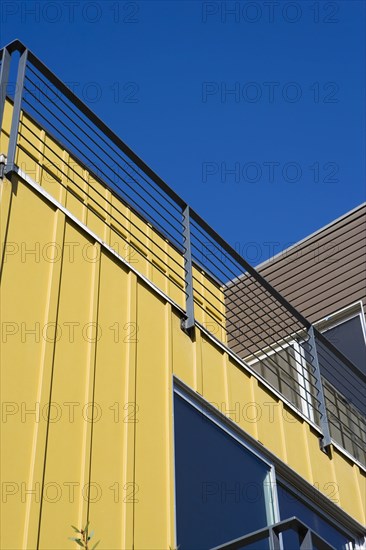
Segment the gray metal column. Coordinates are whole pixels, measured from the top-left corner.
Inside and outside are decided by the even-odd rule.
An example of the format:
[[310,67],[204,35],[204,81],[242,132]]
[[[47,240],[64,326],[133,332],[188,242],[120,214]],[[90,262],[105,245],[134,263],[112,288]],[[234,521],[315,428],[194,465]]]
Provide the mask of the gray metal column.
[[325,400],[323,386],[321,379],[321,375],[317,351],[314,331],[314,327],[312,325],[308,330],[309,337],[309,341],[311,348],[311,362],[314,369],[315,381],[316,388],[318,392],[318,396],[317,397],[319,401],[318,408],[320,415],[320,426],[323,436],[321,443],[321,449],[325,452],[327,452],[327,448],[331,443],[331,438],[330,434],[328,417],[327,413]]
[[186,318],[182,320],[181,328],[189,334],[192,334],[195,325],[194,310],[193,285],[192,264],[191,244],[190,227],[190,209],[188,205],[186,205],[183,211],[183,226],[184,248],[185,287],[186,295]]
[[6,168],[5,169],[5,176],[14,170],[16,150],[17,143],[21,108],[24,88],[24,83],[27,59],[28,53],[27,49],[22,52],[19,60],[14,102],[10,135]]
[[313,550],[314,546],[313,547],[312,535],[311,531],[308,529],[302,538],[300,544],[300,550]]
[[269,546],[270,550],[281,550],[280,538],[278,533],[273,528],[269,527]]
[[[1,62],[0,79],[0,127],[2,127],[3,116],[6,97],[7,91],[7,87],[9,78],[10,58],[11,57],[7,49],[8,48],[4,48]],[[0,153],[5,154],[5,151],[0,151]]]

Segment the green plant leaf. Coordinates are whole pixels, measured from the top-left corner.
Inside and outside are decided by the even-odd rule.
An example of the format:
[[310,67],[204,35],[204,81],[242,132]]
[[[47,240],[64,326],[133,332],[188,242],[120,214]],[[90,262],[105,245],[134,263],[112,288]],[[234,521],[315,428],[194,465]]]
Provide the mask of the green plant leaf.
[[71,525],[71,526],[74,530],[75,532],[80,533],[82,532],[77,528],[75,526]]
[[88,535],[88,540],[89,540],[93,537],[94,533],[94,529],[93,532],[92,530],[89,536]]
[[85,532],[87,532],[90,521],[88,520],[85,526],[84,531]]
[[93,547],[92,550],[95,550],[99,544],[100,543],[100,539]]

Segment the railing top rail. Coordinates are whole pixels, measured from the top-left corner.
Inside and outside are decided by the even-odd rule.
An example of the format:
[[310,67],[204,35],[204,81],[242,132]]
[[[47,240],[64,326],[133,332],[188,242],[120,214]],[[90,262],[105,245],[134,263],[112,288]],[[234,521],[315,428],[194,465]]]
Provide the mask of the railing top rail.
[[[74,93],[32,52],[28,49],[28,60],[73,104],[127,156],[148,176],[183,210],[188,205],[185,201],[135,153],[131,150],[125,142],[116,134]],[[194,210],[190,208],[191,218],[201,225],[204,230],[246,271],[250,274],[271,294],[306,328],[310,328],[310,322],[304,317],[252,267],[252,266],[197,214]],[[5,46],[3,50],[7,49],[11,53],[15,51],[24,52],[28,48],[18,39]]]
[[[176,193],[168,185],[163,179],[159,176],[116,134],[75,94],[32,52],[28,49],[28,60],[49,79],[50,82],[89,119],[118,147],[168,195],[173,200],[183,209],[186,205],[185,201]],[[25,45],[17,39],[5,47],[10,53],[17,51],[22,52],[27,49]]]
[[[186,202],[174,191],[137,155],[73,92],[41,61],[30,51],[26,47],[18,38],[0,50],[1,59],[4,59],[4,53],[10,54],[16,51],[22,53],[27,52],[27,61],[39,71],[69,101],[104,135],[127,157],[132,161],[141,172],[148,176],[155,185],[180,208],[183,213],[187,206]],[[311,327],[310,321],[306,318],[252,266],[231,246],[193,209],[189,208],[190,219],[212,239],[230,258],[239,268],[238,281],[248,273],[266,291],[299,323],[307,330]],[[325,337],[314,328],[315,337],[332,353],[349,368],[352,373],[357,375],[359,380],[366,385],[366,376]],[[88,167],[94,177],[100,181],[99,177]],[[209,275],[212,270],[204,268]],[[123,199],[125,204],[130,202]],[[230,279],[226,284],[230,284]]]
[[229,253],[232,258],[246,271],[251,275],[271,294],[306,328],[310,327],[311,323],[274,288],[266,279],[259,274],[253,266],[252,266],[230,245],[196,212],[191,207],[190,212],[191,218],[199,224],[225,251]]
[[240,550],[245,545],[259,541],[269,537],[270,531],[274,532],[277,535],[287,530],[293,529],[299,534],[305,535],[307,533],[311,533],[311,537],[313,542],[319,550],[335,550],[335,548],[327,542],[297,517],[292,517],[243,536],[228,542],[224,544],[213,548],[212,550]]

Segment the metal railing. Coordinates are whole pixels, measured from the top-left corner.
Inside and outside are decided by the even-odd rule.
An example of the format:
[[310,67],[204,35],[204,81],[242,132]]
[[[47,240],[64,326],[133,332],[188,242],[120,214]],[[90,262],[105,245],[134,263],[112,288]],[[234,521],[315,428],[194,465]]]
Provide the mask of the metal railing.
[[291,531],[296,533],[298,539],[297,546],[292,546],[297,543],[292,540],[291,550],[334,550],[336,549],[296,517],[293,517],[277,523],[214,548],[211,550],[239,550],[247,548],[251,544],[261,542],[261,548],[266,548],[269,550],[279,550],[284,547],[281,543],[281,535]]
[[[226,242],[155,173],[31,52],[16,40],[1,51],[0,85],[1,89],[0,114],[2,119],[6,98],[13,102],[6,171],[9,178],[17,169],[21,158],[33,158],[65,192],[66,200],[76,200],[87,212],[86,216],[94,216],[139,257],[139,270],[163,291],[173,296],[182,313],[182,328],[191,335],[198,324],[223,346],[247,365],[286,399],[299,413],[318,426],[322,434],[322,448],[327,449],[332,437],[365,465],[364,413],[356,408],[360,398],[355,393],[365,391],[366,382],[349,361],[302,315]],[[334,408],[329,357],[341,361],[353,377],[348,393],[339,392],[336,387],[337,396],[342,393],[342,407]],[[8,85],[10,61],[18,55],[15,93],[11,95]],[[345,442],[345,433],[353,428],[356,434],[356,446],[351,448]]]

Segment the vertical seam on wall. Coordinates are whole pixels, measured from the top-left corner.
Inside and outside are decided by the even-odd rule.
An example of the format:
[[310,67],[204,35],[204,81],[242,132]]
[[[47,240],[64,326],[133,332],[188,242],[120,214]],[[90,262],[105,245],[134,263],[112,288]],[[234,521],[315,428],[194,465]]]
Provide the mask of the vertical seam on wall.
[[[123,436],[122,477],[122,490],[128,482],[128,477],[130,457],[132,457],[132,463],[131,467],[134,476],[134,471],[135,452],[134,448],[135,444],[135,422],[133,428],[130,428],[130,423],[124,423]],[[135,394],[135,375],[136,353],[137,345],[131,352],[131,345],[126,345],[126,354],[123,354],[125,375],[124,380],[125,385],[124,392],[124,404],[129,403],[132,397],[130,385],[132,379],[134,386],[133,390]],[[135,274],[130,270],[127,275],[126,287],[127,297],[127,320],[136,319],[136,302],[135,305],[135,310],[132,314],[133,301],[136,299],[137,285]],[[127,503],[122,500],[122,510],[124,521],[122,524],[125,528],[122,534],[125,548],[126,546],[128,531],[128,520],[129,520]],[[133,537],[133,529],[134,503],[132,508],[132,539]],[[133,437],[132,446],[132,451],[130,454],[129,439]],[[133,374],[131,373],[132,361],[134,361],[133,370]]]
[[[44,457],[42,479],[40,501],[40,505],[37,540],[37,550],[38,550],[40,541],[42,520],[43,504],[44,482],[45,484],[46,469],[48,445],[50,425],[50,412],[51,408],[50,406],[52,399],[53,382],[56,350],[57,344],[56,337],[55,340],[52,356],[52,362],[50,384],[48,407],[46,435]],[[66,226],[67,224],[65,220],[63,231],[63,241],[60,273],[60,277],[58,287],[58,294],[55,321],[55,332],[57,329],[60,305],[61,288],[64,254],[64,246]]]
[[[256,393],[254,388],[254,384],[258,385],[257,381],[252,375],[249,380],[250,381],[249,386],[250,384],[250,393],[252,402],[256,404]],[[253,422],[254,430],[254,436],[257,441],[259,440],[258,423],[259,422]]]
[[[90,403],[89,399],[90,393],[92,390],[90,386],[92,377],[91,372],[93,360],[93,354],[95,360],[95,350],[96,342],[88,341],[86,353],[85,388],[84,393],[85,405],[85,419],[83,414],[82,416],[85,424],[83,428],[82,439],[80,469],[80,480],[86,481],[85,480],[90,474],[86,472],[87,466],[87,461],[88,445],[90,446],[91,427],[86,411],[86,407]],[[98,286],[96,284],[96,270],[97,272],[96,263],[98,262],[94,262],[91,269],[90,296],[91,296],[88,314],[88,318],[92,320],[88,323],[94,323],[94,316],[97,317]],[[85,498],[84,491],[85,483],[80,483],[80,497],[78,509],[79,511],[79,522],[83,524],[83,513]],[[88,502],[90,498],[90,487],[89,485],[87,501]],[[100,245],[94,241],[94,245],[100,250]],[[93,421],[94,408],[93,406],[92,419]]]
[[[133,425],[133,486],[135,490],[136,470],[136,430],[137,422],[135,421]],[[135,409],[136,411],[137,399],[137,374],[138,352],[138,346],[136,346],[134,356],[134,397]],[[136,277],[134,276],[131,282],[134,281],[135,287],[135,318],[138,327],[138,291],[139,287],[138,282]],[[134,499],[133,503],[132,526],[132,549],[135,545],[135,506],[137,503]]]
[[98,273],[94,273],[94,283],[97,286],[96,293],[97,294],[94,307],[93,308],[96,313],[95,319],[96,325],[96,341],[94,347],[94,366],[93,371],[92,394],[92,419],[90,431],[90,439],[89,462],[88,490],[87,509],[86,519],[89,521],[90,507],[90,488],[92,473],[92,460],[93,440],[94,426],[95,396],[96,369],[97,367],[97,356],[98,336],[99,326],[98,322],[99,318],[99,308],[101,271],[102,253],[100,245],[96,243],[97,247],[99,250],[99,261],[97,262],[98,266],[95,270]]
[[165,374],[168,392],[166,392],[165,407],[167,437],[168,443],[166,446],[166,459],[165,457],[167,468],[166,480],[167,506],[167,514],[168,518],[167,525],[167,535],[168,545],[172,540],[173,534],[172,529],[173,513],[172,515],[173,505],[172,493],[174,480],[173,478],[172,459],[174,461],[172,433],[172,417],[171,410],[172,388],[172,368],[173,360],[172,337],[172,331],[171,306],[167,301],[165,307],[165,322],[167,328],[165,342]]
[[[32,488],[36,465],[37,447],[39,444],[39,428],[40,418],[38,418],[38,423],[36,419],[33,431],[32,444],[28,482],[28,486]],[[62,260],[60,257],[60,267],[58,270],[58,282],[56,286],[54,279],[56,268],[56,262],[51,263],[52,267],[50,270],[46,305],[44,314],[44,318],[48,320],[51,312],[51,304],[53,288],[59,286],[61,278],[61,266]],[[43,343],[40,355],[40,368],[38,376],[38,382],[36,406],[41,404],[42,397],[42,389],[44,384],[46,353],[46,348],[49,343],[43,335]],[[31,511],[31,499],[28,499],[26,505],[25,524],[23,538],[23,547],[27,548],[29,533],[29,526]],[[55,221],[53,231],[54,242],[57,242],[58,225],[62,223],[62,227],[60,230],[64,236],[66,222],[65,217],[58,211],[55,217]],[[57,336],[57,323],[55,329],[55,336]],[[56,338],[51,343],[54,347]]]
[[365,507],[365,502],[363,502],[359,482],[357,476],[358,465],[353,465],[353,474],[354,478],[359,501],[359,508],[361,513],[362,519],[364,524],[366,520]]
[[305,444],[306,454],[306,462],[308,467],[308,471],[309,481],[313,486],[314,484],[314,478],[310,453],[310,444],[309,440],[312,434],[311,433],[309,427],[306,423],[302,423],[303,429],[303,435]]
[[[9,204],[7,210],[7,217],[5,225],[4,238],[0,240],[3,244],[3,248],[0,263],[0,282],[1,284],[2,277],[6,245],[8,232],[9,228],[10,220],[10,214],[12,206],[13,198],[13,192],[10,190]],[[2,203],[4,199],[4,184],[7,180],[12,187],[14,183],[6,177],[4,177],[1,186],[0,203]]]
[[285,429],[284,424],[285,421],[284,416],[284,411],[283,404],[280,400],[279,403],[279,410],[280,408],[279,417],[279,426],[281,441],[281,445],[283,452],[283,459],[286,464],[288,464],[288,451],[286,443]]
[[224,387],[225,395],[226,407],[226,411],[230,413],[230,403],[229,390],[228,373],[228,369],[227,365],[228,361],[228,357],[227,353],[224,353],[223,356],[222,366],[223,370]]

